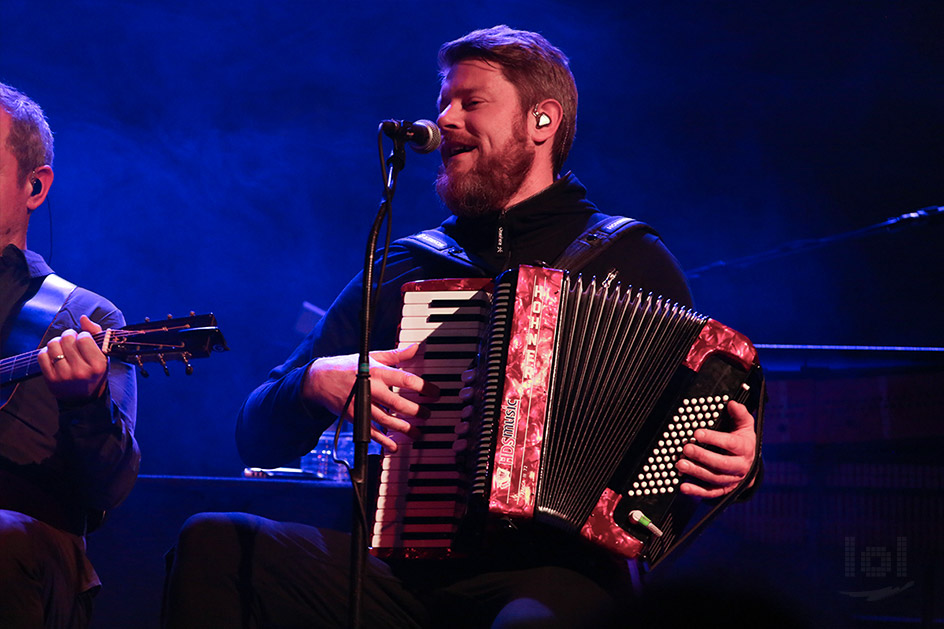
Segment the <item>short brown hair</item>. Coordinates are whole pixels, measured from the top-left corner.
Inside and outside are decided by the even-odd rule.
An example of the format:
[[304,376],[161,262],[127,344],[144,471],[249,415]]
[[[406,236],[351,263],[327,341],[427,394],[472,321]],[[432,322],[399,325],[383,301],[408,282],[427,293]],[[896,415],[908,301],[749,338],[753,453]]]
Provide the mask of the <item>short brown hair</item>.
[[17,160],[19,182],[24,182],[30,172],[45,165],[52,165],[54,157],[53,136],[42,109],[27,96],[10,86],[0,82],[0,106],[11,118],[11,126],[7,144]]
[[488,29],[476,30],[459,39],[443,44],[439,52],[440,75],[443,80],[451,67],[464,60],[479,59],[500,65],[505,78],[517,88],[522,109],[527,113],[536,104],[548,98],[556,99],[563,107],[563,121],[554,139],[554,173],[559,173],[573,143],[576,127],[577,91],[574,78],[569,68],[568,57],[540,34],[528,31],[514,30],[502,24]]

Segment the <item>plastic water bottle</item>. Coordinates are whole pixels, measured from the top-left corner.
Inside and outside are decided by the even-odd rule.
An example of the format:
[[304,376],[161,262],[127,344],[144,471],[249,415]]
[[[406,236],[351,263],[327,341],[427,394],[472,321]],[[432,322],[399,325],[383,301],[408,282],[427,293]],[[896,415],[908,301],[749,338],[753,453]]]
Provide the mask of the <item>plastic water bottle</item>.
[[[349,478],[348,470],[344,465],[336,462],[333,457],[334,447],[335,424],[323,433],[315,447],[307,454],[301,458],[301,467],[302,471],[312,475],[319,479],[333,481],[346,482]],[[353,435],[350,430],[343,430],[339,436],[337,452],[338,458],[345,460],[352,465],[354,456]]]

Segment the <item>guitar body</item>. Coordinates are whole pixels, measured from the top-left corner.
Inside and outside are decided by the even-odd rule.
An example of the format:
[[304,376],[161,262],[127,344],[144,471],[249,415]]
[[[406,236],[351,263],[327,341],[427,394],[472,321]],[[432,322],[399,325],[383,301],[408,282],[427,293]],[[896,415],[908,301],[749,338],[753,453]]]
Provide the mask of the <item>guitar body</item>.
[[18,388],[18,383],[7,387],[3,387],[0,391],[0,409],[2,409],[12,398]]

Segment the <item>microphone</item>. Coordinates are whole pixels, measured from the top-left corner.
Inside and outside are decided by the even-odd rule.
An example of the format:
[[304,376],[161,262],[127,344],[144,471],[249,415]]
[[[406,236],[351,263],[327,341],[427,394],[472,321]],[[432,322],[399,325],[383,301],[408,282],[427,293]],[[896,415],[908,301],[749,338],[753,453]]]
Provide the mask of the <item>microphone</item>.
[[422,119],[414,122],[399,120],[386,120],[381,123],[381,128],[384,134],[395,140],[399,139],[410,144],[413,149],[419,153],[424,154],[435,150],[441,145],[441,135],[438,125],[431,121]]

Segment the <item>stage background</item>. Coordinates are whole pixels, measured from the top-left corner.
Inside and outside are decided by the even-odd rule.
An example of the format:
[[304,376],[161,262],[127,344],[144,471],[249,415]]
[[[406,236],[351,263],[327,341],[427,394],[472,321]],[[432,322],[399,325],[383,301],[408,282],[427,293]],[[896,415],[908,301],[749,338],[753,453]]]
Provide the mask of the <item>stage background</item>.
[[[0,77],[43,105],[56,136],[56,177],[48,204],[34,216],[28,243],[69,279],[111,298],[131,321],[193,312],[215,312],[232,351],[195,364],[195,374],[186,378],[180,365],[139,380],[138,438],[143,450],[142,474],[235,477],[243,472],[232,438],[235,416],[244,398],[301,340],[295,326],[305,300],[324,309],[362,263],[365,238],[381,195],[376,129],[382,118],[435,118],[438,80],[435,56],[441,42],[498,23],[540,31],[569,55],[581,94],[577,138],[567,166],[580,177],[601,209],[650,221],[687,270],[765,252],[799,240],[841,235],[923,207],[943,205],[944,4],[937,2],[530,2],[485,0],[459,4],[409,0],[388,4],[239,0],[223,3],[171,0],[44,2],[0,2]],[[743,267],[708,270],[691,279],[697,307],[762,343],[944,346],[941,318],[944,221],[933,220]],[[439,157],[409,154],[393,209],[395,237],[433,226],[446,217],[431,188]],[[893,531],[876,543],[894,546]]]

